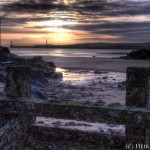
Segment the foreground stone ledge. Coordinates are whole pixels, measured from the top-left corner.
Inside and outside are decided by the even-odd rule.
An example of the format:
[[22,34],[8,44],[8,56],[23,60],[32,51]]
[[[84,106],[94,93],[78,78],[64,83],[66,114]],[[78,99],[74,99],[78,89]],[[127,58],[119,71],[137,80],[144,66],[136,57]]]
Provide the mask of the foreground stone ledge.
[[16,100],[12,99],[1,99],[0,102],[0,113],[5,114],[5,113],[10,114],[14,113],[15,114],[23,114],[27,113],[31,115],[40,116],[57,118],[62,119],[70,119],[74,120],[90,122],[109,123],[130,124],[142,125],[144,124],[145,125],[149,124],[150,117],[150,109],[148,108],[137,108],[122,106],[111,107],[109,106],[85,106],[79,103],[69,102],[63,102],[65,101],[59,102],[55,101],[51,102],[46,101],[33,101],[30,99],[20,99]]
[[150,107],[150,67],[146,68],[140,67],[130,67],[128,68],[127,69],[127,75],[126,96],[126,104],[127,106],[136,107]]
[[20,115],[21,116],[15,116],[11,119],[4,125],[0,128],[0,149],[3,150],[18,149],[22,149],[24,146],[26,142],[26,141],[23,140],[26,133],[33,124],[35,121],[35,117],[31,116],[32,115],[25,114],[24,116]]
[[[63,144],[64,146],[66,141],[67,143],[71,144],[67,147],[69,147],[73,146],[72,142],[73,142],[87,146],[86,148],[89,150],[88,147],[88,146],[93,146],[93,149],[97,149],[101,148],[105,145],[107,147],[111,147],[120,148],[120,149],[125,147],[125,138],[124,136],[112,135],[93,132],[74,130],[70,129],[56,128],[52,128],[44,126],[35,125],[30,129],[29,133],[33,140],[35,144],[34,146],[36,147],[41,146],[46,148],[49,145],[53,145],[53,143],[56,147],[60,144],[57,143],[65,143]],[[55,144],[56,143],[58,144]]]

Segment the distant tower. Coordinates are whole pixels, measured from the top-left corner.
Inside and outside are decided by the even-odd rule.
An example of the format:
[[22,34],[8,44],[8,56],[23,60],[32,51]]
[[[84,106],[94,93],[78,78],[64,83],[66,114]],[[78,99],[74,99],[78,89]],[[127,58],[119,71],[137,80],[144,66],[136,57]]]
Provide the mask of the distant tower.
[[11,41],[10,47],[13,47],[13,42]]
[[51,41],[51,48],[52,46],[52,39]]
[[46,48],[48,44],[47,39],[46,38]]

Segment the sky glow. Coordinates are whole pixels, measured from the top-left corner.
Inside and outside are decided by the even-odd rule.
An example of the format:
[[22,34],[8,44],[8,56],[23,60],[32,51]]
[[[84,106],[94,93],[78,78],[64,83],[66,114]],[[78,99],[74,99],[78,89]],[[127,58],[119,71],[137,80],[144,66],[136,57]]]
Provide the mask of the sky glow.
[[45,39],[48,39],[49,44],[66,44],[102,42],[113,43],[123,43],[127,42],[133,43],[150,42],[150,0],[0,0],[0,15],[2,19],[2,31],[3,45],[9,45],[11,40],[12,40],[15,45],[26,45],[45,44]]

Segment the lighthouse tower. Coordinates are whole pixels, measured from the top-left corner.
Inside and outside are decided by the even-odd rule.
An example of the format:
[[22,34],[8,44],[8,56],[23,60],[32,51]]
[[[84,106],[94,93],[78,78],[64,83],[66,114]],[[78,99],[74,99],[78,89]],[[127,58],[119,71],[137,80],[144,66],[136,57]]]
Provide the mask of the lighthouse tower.
[[10,47],[13,47],[13,42],[11,41]]
[[45,44],[46,48],[48,46],[48,42],[46,38],[46,46]]

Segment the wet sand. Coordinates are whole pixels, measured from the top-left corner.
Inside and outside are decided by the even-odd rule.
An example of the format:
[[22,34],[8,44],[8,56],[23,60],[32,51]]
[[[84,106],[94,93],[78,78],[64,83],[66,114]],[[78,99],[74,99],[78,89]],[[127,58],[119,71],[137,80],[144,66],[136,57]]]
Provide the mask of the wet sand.
[[43,58],[47,61],[51,61],[55,63],[57,67],[61,68],[74,69],[96,69],[104,71],[109,71],[122,72],[126,72],[126,68],[129,67],[134,67],[132,66],[141,67],[150,67],[150,60],[131,60],[117,59],[99,58],[95,58],[75,57],[60,57],[44,56]]
[[99,71],[101,72],[95,74],[94,71],[90,70],[67,70],[63,69],[61,72],[63,73],[63,78],[61,81],[52,79],[49,79],[49,83],[47,89],[48,99],[51,100],[69,100],[84,104],[97,105],[109,105],[114,104],[125,105],[125,86],[126,74],[124,73],[117,72],[103,71]]

